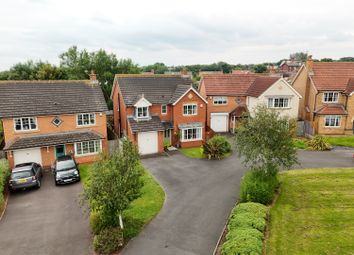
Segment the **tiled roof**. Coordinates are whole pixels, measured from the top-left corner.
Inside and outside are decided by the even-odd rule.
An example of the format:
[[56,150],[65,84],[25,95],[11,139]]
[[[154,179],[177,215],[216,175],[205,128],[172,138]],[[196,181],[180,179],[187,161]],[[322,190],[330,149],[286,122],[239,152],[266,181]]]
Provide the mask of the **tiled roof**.
[[1,97],[0,104],[0,118],[9,117],[42,116],[51,115],[69,114],[91,112],[104,112],[108,110],[101,88],[98,84],[94,84],[89,81],[0,81],[0,93]]
[[345,92],[349,94],[353,92],[354,90],[354,78],[350,78],[352,79],[349,79],[346,90]]
[[310,76],[317,90],[322,91],[330,90],[337,91],[345,91],[347,88],[349,80],[354,77],[354,62],[314,62],[312,70],[314,72]]
[[104,138],[103,136],[95,132],[89,131],[82,131],[78,132],[70,132],[56,133],[43,135],[29,136],[21,138],[15,139],[13,142],[6,144],[4,150],[13,150],[31,148],[51,146],[59,145],[63,144],[67,144],[84,141],[99,140]]
[[153,117],[149,120],[142,120],[138,121],[133,118],[134,117],[129,117],[128,120],[130,126],[133,133],[143,132],[156,131],[164,130],[165,128],[165,126],[163,122],[161,122],[160,118],[157,116],[151,116]]
[[230,113],[231,116],[240,117],[245,113],[248,112],[248,109],[246,105],[241,105],[237,106],[234,110],[233,109]]
[[205,86],[206,91],[206,95],[213,96],[223,95],[226,96],[246,96],[250,94],[252,96],[258,96],[262,93],[277,80],[281,78],[275,77],[265,76],[253,74],[221,74],[219,75],[207,75],[203,77],[203,81]]
[[192,85],[192,80],[188,77],[183,77],[180,75],[115,75],[118,82],[124,101],[127,106],[133,106],[142,95],[143,94],[148,101],[153,104],[167,104],[172,103],[176,100],[188,90]]
[[347,115],[347,112],[342,105],[325,105],[316,112],[316,114],[321,115]]
[[262,76],[259,77],[258,76],[249,88],[246,95],[254,97],[258,97],[271,86],[277,81],[281,78],[280,77]]

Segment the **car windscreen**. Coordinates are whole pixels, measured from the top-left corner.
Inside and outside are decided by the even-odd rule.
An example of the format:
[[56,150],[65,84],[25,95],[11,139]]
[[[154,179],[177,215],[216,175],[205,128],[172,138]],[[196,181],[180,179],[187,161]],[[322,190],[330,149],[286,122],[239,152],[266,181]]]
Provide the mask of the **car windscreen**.
[[75,168],[75,164],[73,160],[67,160],[63,161],[58,161],[56,164],[56,171],[63,171]]
[[18,179],[27,178],[33,176],[33,172],[30,170],[26,171],[22,171],[16,172],[12,172],[11,177],[13,179]]

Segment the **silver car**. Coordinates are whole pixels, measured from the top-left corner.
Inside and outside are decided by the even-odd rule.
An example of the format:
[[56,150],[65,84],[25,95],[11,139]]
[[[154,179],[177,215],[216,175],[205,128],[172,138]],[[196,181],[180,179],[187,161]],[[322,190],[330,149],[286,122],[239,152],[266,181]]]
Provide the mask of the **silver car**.
[[42,168],[39,164],[31,162],[30,163],[26,163],[17,165],[15,167],[12,171],[9,182],[9,186],[11,191],[12,191],[34,187],[40,188],[41,186],[41,180],[43,175],[42,172]]

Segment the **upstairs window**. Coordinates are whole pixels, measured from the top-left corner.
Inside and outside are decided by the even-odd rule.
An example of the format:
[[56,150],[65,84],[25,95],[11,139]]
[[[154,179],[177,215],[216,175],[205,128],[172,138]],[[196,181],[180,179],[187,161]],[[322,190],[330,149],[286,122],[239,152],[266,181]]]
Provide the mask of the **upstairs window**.
[[183,115],[187,116],[196,115],[197,115],[197,105],[195,104],[187,104],[183,106]]
[[77,125],[80,126],[88,126],[95,125],[96,123],[95,118],[95,114],[93,113],[86,113],[84,114],[78,114],[77,117]]
[[21,118],[15,118],[14,121],[15,130],[18,131],[23,131],[36,130],[37,128],[37,121],[35,117],[25,117]]
[[137,107],[136,110],[136,117],[139,118],[144,118],[148,117],[148,107]]
[[326,116],[325,117],[325,127],[340,127],[341,123],[341,116],[333,115],[328,115]]
[[279,97],[276,97],[272,98],[268,98],[268,108],[289,108],[289,98]]
[[165,114],[163,115],[167,114],[167,105],[161,105],[161,114]]
[[325,92],[323,95],[323,102],[328,103],[337,103],[338,101],[339,93],[337,92]]
[[215,96],[217,97],[213,97],[213,101],[214,105],[227,105],[227,97],[219,96]]

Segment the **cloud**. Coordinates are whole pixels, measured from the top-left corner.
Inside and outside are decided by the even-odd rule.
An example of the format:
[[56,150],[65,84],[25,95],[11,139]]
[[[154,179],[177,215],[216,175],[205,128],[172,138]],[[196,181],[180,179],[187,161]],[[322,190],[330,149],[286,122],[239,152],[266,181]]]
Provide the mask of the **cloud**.
[[58,55],[73,45],[91,50],[105,49],[113,52],[122,57],[129,57],[142,65],[160,61],[171,65],[225,61],[232,63],[250,63],[270,61],[276,61],[296,51],[310,51],[316,58],[329,57],[336,58],[352,55],[354,48],[354,24],[352,17],[353,1],[342,0],[341,4],[331,1],[315,1],[299,0],[291,3],[278,0],[264,1],[236,1],[220,0],[216,2],[208,0],[200,1],[181,0],[177,2],[168,2],[160,0],[142,1],[133,0],[127,1],[117,1],[109,0],[97,1],[89,0],[63,1],[47,0],[24,0],[16,1],[4,0],[0,20],[0,69],[6,69],[17,62],[29,59],[40,59],[58,63]]

